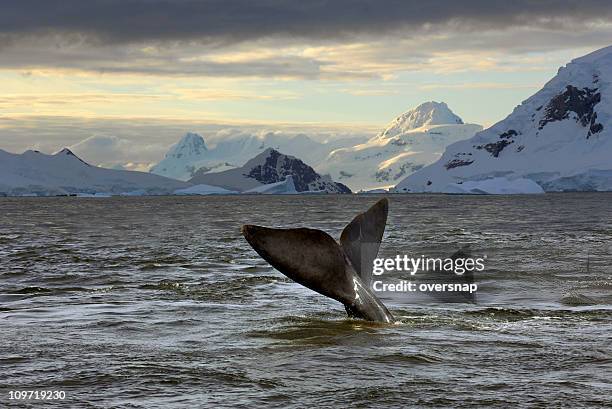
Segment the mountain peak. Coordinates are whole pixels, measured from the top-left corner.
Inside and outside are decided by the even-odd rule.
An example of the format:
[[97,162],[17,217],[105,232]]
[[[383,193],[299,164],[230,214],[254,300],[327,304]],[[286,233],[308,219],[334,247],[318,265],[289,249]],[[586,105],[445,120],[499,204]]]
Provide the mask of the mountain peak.
[[458,124],[463,124],[462,119],[451,111],[447,104],[443,102],[428,101],[402,114],[393,120],[379,136],[383,138],[392,137],[410,130],[420,128],[429,125]]
[[68,148],[63,148],[63,149],[59,151],[54,155],[57,156],[65,155],[70,156],[77,156]]
[[266,157],[271,155],[272,154],[281,154],[279,151],[271,147],[269,147],[265,149],[259,154],[255,156],[258,157]]
[[269,147],[264,150],[248,161],[244,166],[252,167],[260,165],[270,161],[275,161],[281,156],[286,158],[290,160],[296,160],[296,158],[292,156],[283,154],[274,148]]
[[[84,164],[89,166],[89,164],[83,160],[71,151],[69,148],[65,147],[53,155],[55,157],[68,157],[73,158],[83,163]],[[37,153],[39,152],[37,151],[33,151]]]
[[343,184],[334,182],[328,177],[321,176],[311,167],[298,158],[284,154],[273,148],[267,148],[245,163],[242,167],[215,173],[196,173],[189,183],[194,184],[204,184],[221,187],[230,190],[253,193],[282,193],[276,190],[277,186],[284,193],[288,193],[287,189],[294,192],[311,192],[350,193],[350,189]]
[[203,137],[197,133],[193,132],[186,132],[186,134],[181,138],[181,142],[190,141],[203,141]]
[[208,150],[205,142],[203,137],[196,133],[191,132],[187,132],[173,148],[168,152],[167,157],[174,157],[179,158],[183,156],[199,156]]

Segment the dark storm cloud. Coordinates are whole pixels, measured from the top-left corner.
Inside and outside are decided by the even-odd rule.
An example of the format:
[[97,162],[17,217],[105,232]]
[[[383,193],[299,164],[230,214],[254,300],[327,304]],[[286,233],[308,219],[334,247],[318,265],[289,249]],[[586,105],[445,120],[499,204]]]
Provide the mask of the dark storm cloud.
[[114,44],[135,42],[196,40],[212,43],[224,43],[272,37],[311,39],[339,39],[356,35],[377,35],[400,29],[418,32],[427,31],[438,25],[452,26],[461,31],[482,28],[502,29],[515,26],[536,26],[559,30],[580,26],[590,22],[607,21],[611,19],[612,11],[609,1],[601,0],[590,1],[526,0],[501,1],[473,0],[462,1],[438,0],[405,1],[399,0],[207,0],[201,1],[179,0],[69,0],[59,1],[37,0],[7,0],[0,4],[0,35],[6,43],[24,37],[45,35],[49,33],[76,35],[72,40]]
[[456,1],[444,0],[203,0],[57,0],[0,0],[0,69],[36,70],[43,67],[114,74],[130,73],[165,76],[254,77],[330,79],[382,78],[397,71],[424,69],[436,64],[439,53],[460,53],[476,55],[480,52],[500,52],[504,54],[519,54],[575,48],[597,48],[607,45],[612,35],[612,8],[607,1],[512,0],[497,1],[475,0]]

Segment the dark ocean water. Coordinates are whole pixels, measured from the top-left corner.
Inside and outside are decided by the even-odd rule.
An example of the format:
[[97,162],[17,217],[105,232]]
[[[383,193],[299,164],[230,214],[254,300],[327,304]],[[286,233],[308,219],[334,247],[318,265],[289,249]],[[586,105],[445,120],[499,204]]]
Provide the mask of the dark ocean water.
[[479,287],[476,304],[446,304],[430,297],[396,293],[381,297],[399,322],[391,326],[347,319],[342,306],[286,279],[256,255],[238,232],[243,223],[290,227],[299,225],[323,229],[337,238],[344,224],[379,198],[370,196],[82,198],[0,198],[0,407],[41,406],[39,401],[9,401],[9,390],[65,390],[66,401],[45,402],[44,407],[374,407],[610,407],[612,400],[612,193],[500,197],[425,195],[390,196],[390,217],[382,249],[383,254],[446,255],[469,243],[475,255],[487,255],[486,271],[476,276]]

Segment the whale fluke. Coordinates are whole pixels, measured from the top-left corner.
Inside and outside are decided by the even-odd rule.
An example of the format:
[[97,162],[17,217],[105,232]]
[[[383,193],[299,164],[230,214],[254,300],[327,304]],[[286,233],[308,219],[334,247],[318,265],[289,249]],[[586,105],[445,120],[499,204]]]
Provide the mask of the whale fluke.
[[270,228],[252,225],[243,225],[242,234],[257,253],[279,271],[293,280],[321,294],[341,302],[345,307],[349,316],[373,321],[394,322],[393,316],[372,291],[369,284],[372,266],[366,267],[363,260],[372,260],[376,257],[385,226],[388,208],[388,199],[382,199],[364,213],[357,216],[343,231],[340,245],[331,236],[320,230],[305,228],[283,229]]
[[384,197],[365,212],[358,215],[345,227],[341,234],[340,242],[345,253],[363,282],[369,286],[371,282],[372,276],[373,262],[377,255],[381,244],[386,224],[388,212],[388,200]]
[[285,229],[279,229],[250,225],[242,226],[242,232],[245,238],[261,257],[282,273],[293,280],[321,294],[342,302],[349,300],[352,294],[351,272],[346,265],[344,254],[333,238],[323,231],[305,228]]

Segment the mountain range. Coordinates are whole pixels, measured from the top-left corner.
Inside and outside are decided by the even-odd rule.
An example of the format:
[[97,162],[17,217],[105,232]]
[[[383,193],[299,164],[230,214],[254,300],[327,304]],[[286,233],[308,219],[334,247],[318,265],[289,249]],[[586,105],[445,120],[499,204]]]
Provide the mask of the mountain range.
[[196,133],[188,132],[176,144],[172,146],[161,161],[150,169],[151,173],[186,181],[192,178],[196,172],[217,172],[239,167],[268,148],[272,148],[285,154],[297,156],[302,160],[314,166],[326,158],[330,152],[340,147],[351,145],[361,140],[361,138],[341,138],[323,142],[316,141],[304,134],[294,134],[290,135],[273,132],[266,132],[262,134],[245,134],[231,135],[222,140],[214,141],[214,146],[210,147],[202,136]]
[[382,131],[365,142],[343,139],[322,143],[302,134],[287,136],[273,132],[257,135],[241,135],[215,141],[209,146],[201,135],[188,132],[149,173],[107,169],[88,164],[66,148],[52,155],[30,150],[18,155],[0,150],[0,195],[131,194],[317,193],[348,193],[353,189],[378,189],[395,185],[394,192],[405,193],[432,192],[457,193],[540,193],[546,191],[612,191],[612,45],[572,61],[564,67],[540,90],[516,107],[511,114],[486,130],[475,124],[465,124],[444,102],[426,102],[397,117]]
[[187,183],[148,173],[122,170],[106,169],[91,165],[85,162],[68,149],[64,149],[52,155],[48,155],[34,150],[29,150],[20,155],[0,150],[0,194],[13,195],[33,194],[46,196],[50,195],[81,194],[85,193],[124,194],[128,193],[149,194],[172,194],[175,190],[187,187]]
[[240,167],[255,156],[271,147],[286,154],[296,156],[313,167],[318,173],[327,174],[355,190],[392,186],[404,177],[433,162],[440,157],[446,146],[453,142],[470,137],[483,128],[478,124],[465,124],[444,102],[426,102],[398,116],[383,130],[369,140],[355,144],[355,139],[341,139],[323,143],[315,141],[305,135],[280,136],[272,132],[257,136],[252,135],[233,137],[217,143],[214,148],[209,148],[203,137],[195,133],[188,133],[170,148],[164,159],[150,169],[152,173],[187,181],[196,175],[212,174]]
[[40,196],[72,195],[87,196],[130,195],[165,195],[169,194],[186,195],[228,194],[241,193],[266,194],[330,193],[352,193],[347,187],[315,172],[313,168],[293,156],[285,155],[271,148],[265,150],[241,167],[215,173],[205,173],[203,168],[188,182],[180,181],[149,173],[101,168],[88,164],[68,149],[64,149],[52,155],[30,150],[18,155],[0,150],[0,195],[13,196],[33,195]]
[[539,91],[519,105],[508,117],[468,139],[450,145],[439,160],[402,180],[396,187],[397,192],[439,192],[456,191],[457,187],[466,182],[481,182],[495,178],[498,184],[506,184],[522,179],[537,183],[544,191],[607,191],[612,189],[612,47],[607,47],[572,61],[564,67]]

